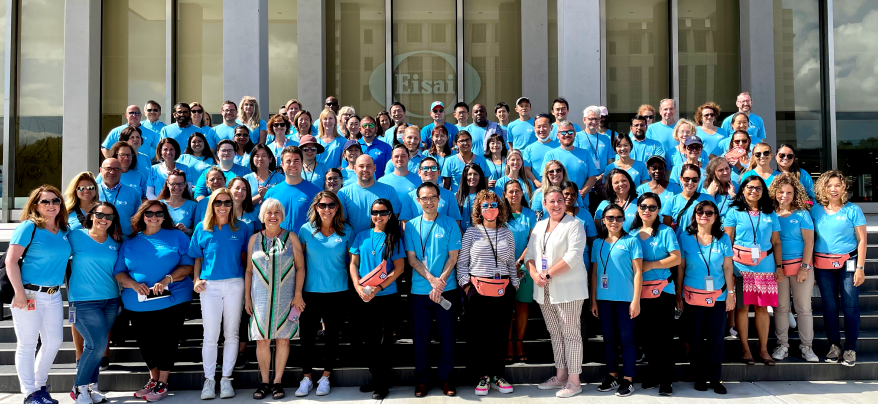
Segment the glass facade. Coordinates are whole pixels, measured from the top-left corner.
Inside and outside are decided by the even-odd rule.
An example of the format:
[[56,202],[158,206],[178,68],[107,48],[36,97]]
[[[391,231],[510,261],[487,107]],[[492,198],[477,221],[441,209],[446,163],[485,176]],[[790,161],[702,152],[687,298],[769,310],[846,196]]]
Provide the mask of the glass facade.
[[[373,116],[384,109],[385,87],[384,63],[385,57],[385,17],[384,0],[326,0],[326,66],[327,94],[335,95],[343,106],[353,106],[358,116],[369,115]],[[316,118],[323,106],[305,106]]]
[[489,119],[496,120],[494,113],[496,105],[501,101],[509,105],[510,121],[518,118],[513,105],[516,99],[521,96],[522,64],[521,25],[521,0],[482,0],[477,2],[464,2],[464,58],[469,66],[465,66],[464,76],[466,97],[467,101],[475,92],[475,96],[470,104],[483,104],[487,109]]
[[269,106],[263,106],[261,113],[266,117],[278,112],[280,106],[284,105],[290,98],[298,98],[298,73],[297,0],[268,0],[268,53],[269,75]]
[[[211,113],[213,123],[223,122],[219,111],[223,100],[223,0],[177,0],[178,8],[177,35],[177,99],[187,103],[197,101],[204,105],[207,112]],[[164,112],[171,111],[173,106],[164,106]]]
[[[548,32],[548,86],[548,101],[550,102],[559,97],[558,80],[558,15],[557,10],[558,0],[548,0],[547,20]],[[549,113],[551,109],[549,105],[542,106],[536,105],[532,105],[533,109],[532,115],[535,116],[541,113]]]

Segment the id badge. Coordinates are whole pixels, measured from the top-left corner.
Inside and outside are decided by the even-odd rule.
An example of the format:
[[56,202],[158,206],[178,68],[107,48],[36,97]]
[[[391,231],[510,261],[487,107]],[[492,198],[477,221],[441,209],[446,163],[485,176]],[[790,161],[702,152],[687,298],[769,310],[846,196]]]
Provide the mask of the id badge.
[[608,275],[604,274],[601,278],[601,288],[604,289],[608,289]]
[[32,311],[36,310],[36,294],[32,293],[27,293],[26,296],[26,308],[28,311]]
[[713,292],[714,290],[714,278],[711,276],[706,276],[705,279],[705,290],[708,292]]
[[759,262],[759,258],[761,254],[761,252],[759,246],[754,246],[756,247],[751,247],[751,260],[753,264],[755,264]]
[[855,272],[856,268],[855,261],[854,259],[849,259],[845,262],[845,266],[846,272]]
[[546,256],[542,256],[541,259],[541,271],[543,272],[547,272],[547,267],[548,265]]
[[499,272],[495,272],[495,275],[494,273],[493,279],[497,280],[501,279],[501,276]]

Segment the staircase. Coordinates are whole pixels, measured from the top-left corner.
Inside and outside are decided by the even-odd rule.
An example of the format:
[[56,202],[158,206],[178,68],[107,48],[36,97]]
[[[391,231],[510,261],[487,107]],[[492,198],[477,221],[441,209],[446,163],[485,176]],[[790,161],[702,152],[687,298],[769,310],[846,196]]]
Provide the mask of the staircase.
[[[726,362],[723,366],[723,381],[809,380],[813,381],[878,379],[878,226],[868,226],[867,280],[860,290],[861,331],[858,344],[858,362],[852,369],[838,364],[808,363],[798,357],[799,336],[795,329],[790,329],[791,356],[773,367],[761,365],[748,366],[738,362],[740,343],[736,338],[727,337],[725,341]],[[141,387],[148,378],[148,373],[130,330],[123,327],[114,330],[110,370],[101,372],[100,385],[104,391],[132,391]],[[507,366],[506,377],[512,383],[539,383],[554,374],[551,343],[537,303],[532,303],[525,345],[528,363]],[[203,377],[200,342],[203,334],[199,302],[197,294],[189,310],[182,335],[185,340],[177,351],[177,364],[170,377],[169,383],[172,389],[201,389]],[[413,346],[411,339],[411,311],[407,301],[411,282],[403,278],[398,286],[404,303],[400,306],[396,340],[391,357],[397,385],[414,385]],[[358,332],[354,326],[342,329],[338,366],[332,375],[332,386],[357,386],[369,382],[368,359],[351,339]],[[3,319],[0,323],[0,392],[18,392],[19,386],[15,368],[15,335],[9,307],[2,307]],[[597,321],[585,321],[584,326],[584,362],[582,380],[589,383],[601,382],[607,373],[603,364],[603,342]],[[64,342],[53,366],[48,382],[53,392],[67,392],[73,384],[75,375],[75,352],[69,324],[64,320]],[[244,369],[234,371],[234,387],[245,389],[257,387],[259,380],[254,343],[250,343],[246,352],[251,363]],[[467,352],[465,323],[461,320],[458,327],[455,357],[457,380],[463,385],[473,382],[466,374]],[[828,350],[820,297],[812,297],[815,335],[813,346],[821,361]],[[297,338],[292,341],[287,370],[284,375],[284,385],[295,386],[302,377],[299,356],[302,349]],[[670,348],[677,359],[676,380],[689,381],[693,379],[684,346],[678,338]],[[13,225],[0,225],[0,249],[5,251]],[[758,342],[751,312],[749,340],[754,353],[758,353]],[[439,344],[434,340],[431,355],[434,364],[439,353]],[[773,325],[769,334],[769,350],[774,349],[775,341]],[[67,316],[66,289],[62,289],[65,320]],[[644,374],[646,364],[637,364],[637,376]],[[322,341],[318,339],[316,349],[323,350]],[[878,224],[878,215],[867,219]],[[815,285],[815,296],[819,294]]]

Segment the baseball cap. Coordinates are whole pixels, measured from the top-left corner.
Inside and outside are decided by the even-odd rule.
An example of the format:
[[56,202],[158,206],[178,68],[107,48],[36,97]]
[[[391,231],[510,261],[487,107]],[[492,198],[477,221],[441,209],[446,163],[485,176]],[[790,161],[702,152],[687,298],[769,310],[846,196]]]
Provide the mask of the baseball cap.
[[604,106],[600,106],[598,107],[600,110],[600,116],[608,116],[608,109]]
[[531,104],[532,104],[529,98],[525,97],[521,97],[517,99],[515,104],[516,106],[520,104],[520,102],[525,101],[526,101]]
[[703,143],[701,139],[697,136],[691,136],[687,137],[684,143],[684,146],[688,146],[694,144],[702,145]]
[[343,152],[350,148],[350,147],[355,146],[355,145],[359,147],[360,145],[358,141],[356,140],[346,140],[348,141],[344,144],[343,151]]
[[443,102],[439,101],[435,101],[431,104],[430,111],[432,111],[436,106],[440,106],[444,109],[445,107]]
[[651,165],[655,162],[660,162],[663,167],[667,165],[666,162],[665,158],[659,155],[652,155],[647,161],[647,166]]

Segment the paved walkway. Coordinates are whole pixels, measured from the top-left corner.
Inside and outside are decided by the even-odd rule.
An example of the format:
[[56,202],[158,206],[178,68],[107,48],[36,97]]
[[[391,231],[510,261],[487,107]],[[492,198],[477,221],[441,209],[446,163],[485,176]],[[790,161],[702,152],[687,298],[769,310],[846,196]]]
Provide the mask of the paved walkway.
[[[729,393],[725,396],[716,395],[712,391],[700,392],[694,390],[691,383],[676,383],[673,397],[659,397],[656,390],[643,391],[637,390],[630,398],[618,398],[609,393],[598,393],[595,385],[585,386],[583,394],[570,399],[562,400],[554,397],[554,391],[540,391],[533,385],[516,385],[514,394],[502,395],[493,390],[488,397],[476,397],[469,387],[455,398],[444,397],[439,389],[432,389],[428,397],[419,400],[413,397],[413,387],[395,387],[382,403],[408,403],[415,402],[427,404],[482,401],[511,404],[516,403],[589,403],[619,400],[627,404],[650,403],[700,403],[709,401],[733,404],[794,403],[855,403],[872,404],[878,402],[878,381],[863,382],[777,382],[725,383]],[[329,396],[317,397],[313,393],[307,398],[294,397],[294,388],[286,389],[287,397],[279,402],[268,399],[258,401],[251,399],[251,390],[240,390],[235,398],[223,400],[214,399],[219,404],[286,402],[307,403],[325,402],[340,403],[375,403],[367,394],[359,392],[355,387],[334,388]],[[189,390],[173,393],[163,403],[191,403],[200,402],[200,391]],[[131,393],[114,392],[109,394],[109,403],[144,403],[143,399],[134,399]],[[19,394],[0,394],[0,403],[21,403],[24,397]],[[68,396],[57,394],[53,397],[64,403],[72,403]]]

